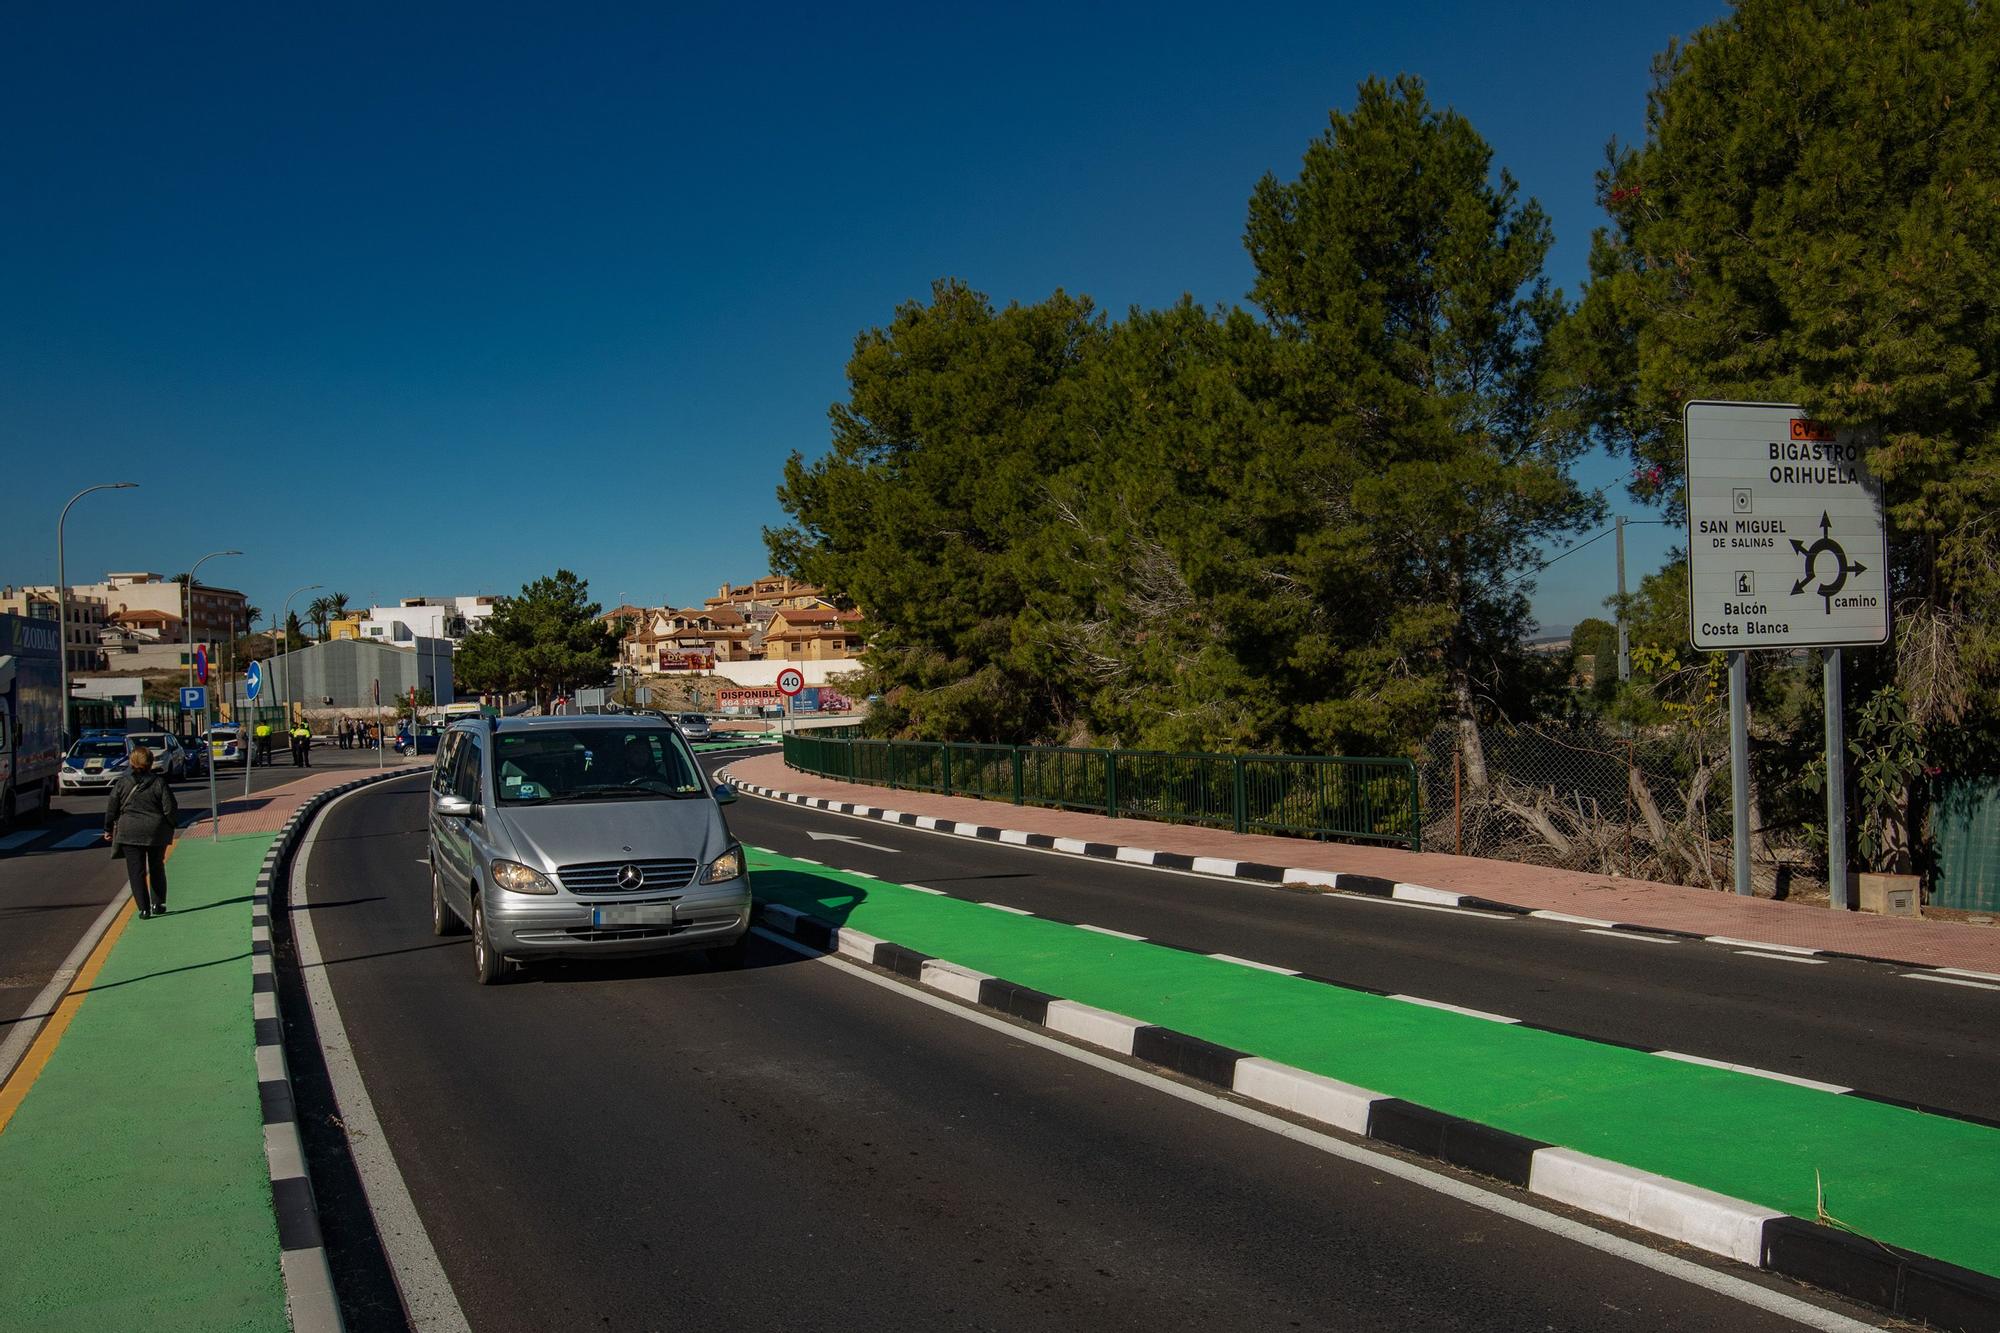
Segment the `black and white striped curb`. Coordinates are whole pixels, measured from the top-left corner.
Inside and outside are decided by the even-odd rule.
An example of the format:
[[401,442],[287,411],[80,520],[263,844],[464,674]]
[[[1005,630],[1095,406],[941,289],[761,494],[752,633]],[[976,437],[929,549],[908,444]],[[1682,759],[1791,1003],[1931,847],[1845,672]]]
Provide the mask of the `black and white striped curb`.
[[909,813],[885,807],[804,796],[743,781],[725,767],[716,776],[738,790],[776,801],[950,835],[1119,862],[1311,891],[1347,893],[1420,905],[1521,916],[1594,930],[1666,940],[1698,942],[1797,959],[1840,959],[1916,969],[1935,977],[1988,988],[2000,987],[2000,975],[1885,956],[1767,942],[1574,915],[1370,875],[1203,856],[1090,841]]
[[1939,1329],[1984,1333],[2000,1327],[2000,1279],[1668,1178],[1385,1095],[964,967],[782,905],[763,904],[758,919],[811,949],[875,966],[933,990],[1121,1056],[1147,1062],[1308,1120],[1476,1172],[1565,1205],[1888,1310]]
[[299,1130],[292,1084],[284,1052],[273,955],[271,900],[273,883],[281,882],[300,837],[321,808],[335,797],[358,788],[410,775],[415,769],[406,767],[370,775],[314,794],[289,817],[270,846],[258,874],[252,900],[251,937],[253,980],[252,1008],[259,1096],[262,1110],[264,1141],[279,1239],[288,1313],[294,1333],[340,1333],[344,1326],[333,1285]]

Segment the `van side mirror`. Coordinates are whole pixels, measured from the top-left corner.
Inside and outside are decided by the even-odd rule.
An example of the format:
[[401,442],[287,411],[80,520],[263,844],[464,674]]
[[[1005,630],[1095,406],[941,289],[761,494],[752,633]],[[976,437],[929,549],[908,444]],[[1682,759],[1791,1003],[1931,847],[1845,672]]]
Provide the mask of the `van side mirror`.
[[472,818],[477,812],[474,803],[462,796],[454,794],[444,794],[437,797],[434,804],[434,810],[437,815],[444,818]]
[[734,788],[728,784],[716,784],[713,793],[714,797],[718,804],[723,805],[734,804],[738,799]]

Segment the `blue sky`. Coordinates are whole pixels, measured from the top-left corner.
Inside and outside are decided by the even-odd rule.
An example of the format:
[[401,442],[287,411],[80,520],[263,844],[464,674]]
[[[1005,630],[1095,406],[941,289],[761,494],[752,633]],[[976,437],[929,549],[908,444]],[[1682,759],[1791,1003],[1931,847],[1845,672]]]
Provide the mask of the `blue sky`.
[[[688,602],[766,569],[760,527],[782,520],[772,492],[789,451],[822,452],[853,337],[944,275],[961,276],[1000,302],[1082,291],[1107,308],[1244,301],[1252,276],[1240,240],[1248,193],[1264,171],[1293,176],[1305,146],[1366,75],[1411,71],[1472,120],[1556,224],[1550,278],[1574,294],[1597,221],[1590,179],[1609,137],[1639,134],[1652,54],[1726,11],[1715,1],[1660,4],[1130,5],[666,7],[67,5],[16,7],[0,47],[0,181],[0,458],[0,582],[52,579],[55,512],[73,490],[101,480],[139,480],[142,491],[89,496],[70,515],[70,577],[141,567],[172,573],[219,546],[248,553],[204,568],[269,610],[297,585],[320,582],[364,603],[419,593],[508,592],[561,564],[579,571],[602,601]],[[1549,627],[1595,612],[1612,587],[1608,540],[1544,574],[1535,609]],[[1672,535],[1656,526],[1632,532],[1633,570],[1656,567]],[[1620,472],[1601,459],[1583,470],[1592,488]]]

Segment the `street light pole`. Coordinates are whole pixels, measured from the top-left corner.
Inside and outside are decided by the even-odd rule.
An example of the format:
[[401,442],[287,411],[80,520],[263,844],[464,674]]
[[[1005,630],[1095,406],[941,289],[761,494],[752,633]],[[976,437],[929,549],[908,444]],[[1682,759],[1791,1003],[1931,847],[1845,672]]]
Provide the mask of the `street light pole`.
[[210,553],[197,560],[189,572],[187,585],[184,590],[184,641],[188,644],[187,652],[188,684],[195,685],[193,656],[192,593],[195,584],[195,575],[203,563],[210,559],[228,556],[240,556],[242,551],[234,549]]
[[59,677],[61,697],[61,745],[66,749],[69,742],[70,726],[70,698],[66,609],[67,594],[64,533],[67,514],[72,506],[85,495],[98,490],[136,488],[138,483],[123,482],[94,485],[77,492],[63,507],[58,519],[58,562],[56,588],[58,607],[59,649]]
[[292,725],[291,712],[292,699],[289,686],[289,657],[291,650],[289,644],[289,609],[293,599],[305,592],[321,589],[324,585],[307,585],[293,591],[284,601],[279,631],[284,637],[284,652],[280,659],[281,671],[281,705],[283,709],[285,726],[288,733]]

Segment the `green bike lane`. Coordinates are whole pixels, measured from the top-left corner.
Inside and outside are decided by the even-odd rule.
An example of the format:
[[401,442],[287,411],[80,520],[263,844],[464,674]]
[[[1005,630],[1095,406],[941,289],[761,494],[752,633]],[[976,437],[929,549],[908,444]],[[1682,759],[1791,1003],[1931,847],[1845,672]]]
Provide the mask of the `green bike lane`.
[[756,896],[978,971],[1408,1101],[1805,1218],[1826,1214],[1853,1232],[1982,1272],[2000,1275],[2000,1231],[1992,1212],[2000,1191],[2000,1130],[1875,1102],[1427,1007],[948,898],[758,850],[751,853]]
[[168,863],[169,913],[161,918],[128,921],[53,1052],[0,1137],[0,1330],[285,1330],[288,1322],[256,1072],[252,1021],[251,896],[271,833],[182,839]]

